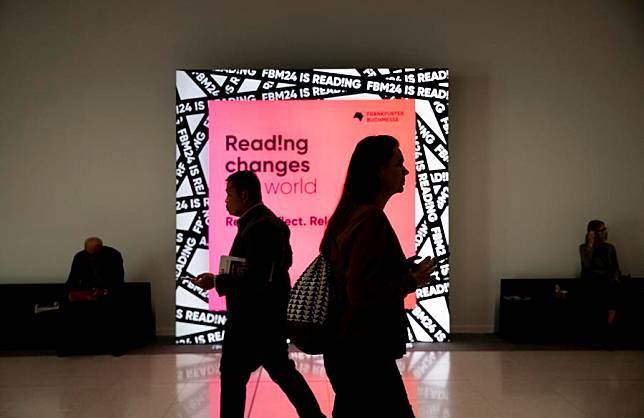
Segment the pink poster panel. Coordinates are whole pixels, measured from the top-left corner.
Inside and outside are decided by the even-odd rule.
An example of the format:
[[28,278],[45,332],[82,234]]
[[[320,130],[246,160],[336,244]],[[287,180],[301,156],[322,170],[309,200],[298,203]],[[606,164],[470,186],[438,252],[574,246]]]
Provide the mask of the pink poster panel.
[[[293,265],[290,270],[291,280],[295,280],[318,253],[319,244],[327,222],[339,199],[350,157],[357,142],[366,136],[384,134],[398,138],[409,174],[404,192],[393,197],[386,207],[386,212],[407,255],[411,256],[415,253],[414,172],[415,110],[413,100],[393,100],[259,101],[209,101],[209,262],[211,271],[217,271],[220,255],[228,255],[236,231],[235,218],[228,214],[225,208],[225,179],[232,173],[239,170],[251,170],[256,172],[261,182],[263,202],[289,225],[294,256]],[[225,311],[225,300],[212,291],[209,296],[210,310]]]

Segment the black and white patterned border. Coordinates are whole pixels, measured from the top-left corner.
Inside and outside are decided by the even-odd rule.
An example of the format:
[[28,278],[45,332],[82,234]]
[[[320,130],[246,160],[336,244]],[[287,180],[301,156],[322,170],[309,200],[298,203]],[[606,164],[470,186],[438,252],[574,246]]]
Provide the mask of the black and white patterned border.
[[[195,287],[188,279],[208,269],[208,100],[291,100],[314,99],[381,100],[402,98],[415,100],[416,116],[416,141],[415,145],[416,185],[415,204],[416,216],[416,248],[419,256],[440,255],[449,249],[448,126],[449,74],[447,69],[324,69],[302,70],[272,69],[246,69],[176,70],[176,212],[177,216],[176,239],[176,344],[206,344],[217,343],[223,340],[226,317],[223,313],[208,311],[207,292]],[[417,305],[408,312],[409,325],[408,330],[410,342],[443,342],[449,340],[449,263],[441,264],[431,285],[418,289],[416,293]]]

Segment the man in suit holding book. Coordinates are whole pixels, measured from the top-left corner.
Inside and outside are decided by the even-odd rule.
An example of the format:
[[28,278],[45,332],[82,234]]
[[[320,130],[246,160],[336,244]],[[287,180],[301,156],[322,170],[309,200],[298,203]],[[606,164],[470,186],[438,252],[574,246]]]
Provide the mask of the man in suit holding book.
[[204,289],[215,288],[219,295],[225,296],[228,313],[220,367],[221,379],[221,418],[242,418],[244,414],[246,386],[252,372],[262,366],[285,393],[302,418],[324,417],[311,390],[301,374],[296,369],[293,361],[289,359],[286,338],[286,311],[291,284],[288,271],[292,263],[292,250],[289,242],[290,231],[287,225],[262,203],[260,181],[252,171],[239,171],[227,177],[226,192],[226,209],[232,216],[238,216],[238,230],[230,251],[231,256],[245,259],[245,268],[241,274],[227,273],[216,275],[202,272],[193,282]]

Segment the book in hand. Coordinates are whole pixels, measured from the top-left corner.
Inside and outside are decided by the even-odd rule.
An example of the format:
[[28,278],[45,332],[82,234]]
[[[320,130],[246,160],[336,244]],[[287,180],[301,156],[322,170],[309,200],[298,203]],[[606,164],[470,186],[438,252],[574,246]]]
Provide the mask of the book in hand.
[[219,274],[229,274],[233,276],[240,276],[244,274],[246,270],[246,259],[238,257],[230,256],[221,256],[220,259]]

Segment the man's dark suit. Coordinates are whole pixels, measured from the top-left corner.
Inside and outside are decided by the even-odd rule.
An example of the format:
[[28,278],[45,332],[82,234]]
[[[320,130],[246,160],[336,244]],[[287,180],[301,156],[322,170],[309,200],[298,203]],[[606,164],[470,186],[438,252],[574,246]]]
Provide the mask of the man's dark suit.
[[289,241],[290,232],[286,224],[278,218],[262,203],[249,209],[238,221],[238,230],[229,255],[246,259],[246,271],[242,276],[218,275],[215,282],[217,293],[226,297],[228,312],[220,369],[221,375],[221,416],[227,418],[242,418],[244,414],[246,386],[252,372],[262,366],[285,393],[301,417],[323,417],[316,400],[305,380],[288,357],[288,347],[286,343],[286,309],[291,285],[288,270],[292,263],[292,252]]

